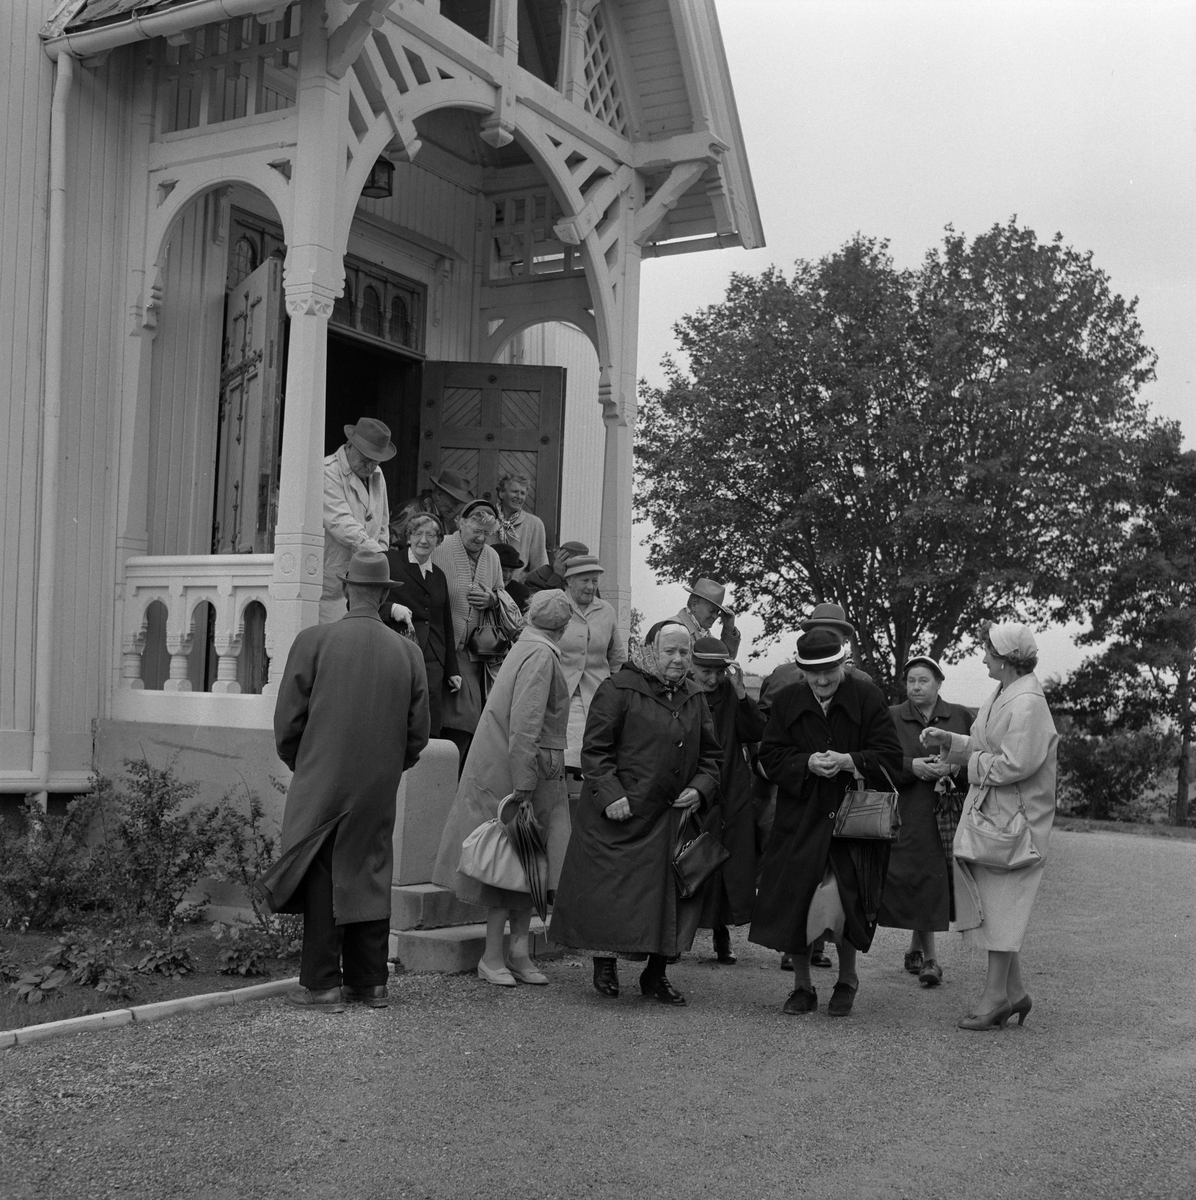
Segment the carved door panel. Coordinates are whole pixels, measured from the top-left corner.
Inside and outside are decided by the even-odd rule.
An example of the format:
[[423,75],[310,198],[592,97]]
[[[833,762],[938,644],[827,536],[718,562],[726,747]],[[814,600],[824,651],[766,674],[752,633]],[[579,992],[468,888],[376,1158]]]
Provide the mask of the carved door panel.
[[280,445],[283,322],[282,261],[271,256],[228,295],[221,383],[216,506],[212,544],[214,554],[272,553],[277,512]]
[[425,362],[420,425],[419,487],[428,488],[430,475],[449,468],[466,477],[475,496],[496,501],[497,480],[507,474],[525,474],[531,482],[525,507],[544,520],[549,545],[555,544],[559,531],[565,368],[537,367],[458,362]]

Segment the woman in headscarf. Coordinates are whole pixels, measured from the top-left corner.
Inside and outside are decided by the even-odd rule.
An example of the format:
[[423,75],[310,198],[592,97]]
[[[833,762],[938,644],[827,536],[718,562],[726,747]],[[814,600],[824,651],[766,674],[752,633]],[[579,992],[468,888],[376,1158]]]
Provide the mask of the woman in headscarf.
[[[932,727],[965,734],[972,722],[968,709],[942,700],[939,694],[944,675],[937,661],[923,654],[909,658],[903,671],[907,700],[890,708],[903,749],[902,770],[893,776],[899,790],[900,830],[892,847],[877,924],[913,931],[903,965],[926,988],[942,982],[942,968],[937,959],[935,933],[949,930],[952,911],[950,848],[963,793],[954,788],[953,777],[961,767],[940,761],[940,756],[928,753],[919,741],[923,728]],[[949,830],[945,842],[941,830],[945,825]]]
[[[488,908],[486,948],[478,967],[478,977],[495,985],[513,987],[518,982],[543,985],[549,982],[530,960],[528,938],[532,907],[532,893],[511,891],[483,883],[458,871],[463,842],[477,827],[494,818],[504,797],[513,795],[516,803],[504,810],[504,820],[513,819],[519,803],[530,805],[548,851],[549,889],[555,887],[569,838],[569,820],[564,788],[563,762],[569,698],[560,666],[559,639],[570,615],[569,603],[559,590],[536,593],[529,608],[529,622],[502,664],[477,726],[441,840],[433,882],[453,890],[460,900]],[[509,957],[504,957],[503,944],[508,918],[511,932]]]
[[699,928],[711,928],[717,962],[732,966],[737,960],[731,948],[729,926],[749,923],[756,894],[756,816],[752,798],[752,774],[745,748],[760,741],[765,723],[754,700],[748,695],[739,664],[732,661],[726,645],[714,637],[703,637],[694,642],[692,679],[705,694],[722,752],[720,801],[703,824],[731,855],[706,886]]
[[681,821],[717,800],[720,752],[704,695],[687,677],[691,660],[691,639],[686,628],[664,621],[649,630],[639,665],[628,663],[598,686],[589,709],[581,757],[584,782],[554,908],[550,935],[555,944],[590,951],[594,956],[594,986],[603,996],[618,997],[617,954],[648,958],[640,980],[641,994],[669,1005],[683,1005],[686,1001],[666,977],[666,963],[689,946],[696,919],[701,896],[681,902],[672,863]]
[[[809,945],[830,927],[838,949],[839,973],[827,1013],[838,1018],[850,1014],[859,985],[855,954],[870,949],[889,852],[889,841],[831,838],[838,810],[854,777],[861,777],[867,787],[889,790],[882,768],[891,774],[900,768],[901,748],[883,693],[874,684],[844,668],[847,651],[840,636],[832,630],[813,629],[798,639],[796,660],[805,678],[784,688],[774,700],[759,752],[760,767],[778,787],[775,820],[761,867],[761,880],[749,940],[793,955],[794,988],[782,1009],[788,1015],[815,1012],[818,998],[810,976]],[[826,902],[811,922],[811,908],[817,891]],[[834,926],[822,920],[822,913],[832,916]]]
[[956,926],[963,930],[965,943],[988,951],[986,987],[971,1011],[957,1022],[961,1029],[985,1030],[1004,1026],[1015,1013],[1022,1024],[1033,1005],[1023,980],[1020,949],[1043,872],[1055,810],[1057,734],[1041,685],[1034,672],[1039,654],[1032,631],[1019,621],[992,625],[985,634],[984,664],[999,686],[981,708],[968,736],[929,726],[920,733],[923,747],[938,751],[947,762],[967,765],[969,788],[960,822],[961,831],[972,810],[979,808],[999,826],[1005,826],[1022,806],[1025,810],[1033,845],[1040,857],[1036,863],[1014,870],[997,870],[959,860],[960,830],[955,835]]

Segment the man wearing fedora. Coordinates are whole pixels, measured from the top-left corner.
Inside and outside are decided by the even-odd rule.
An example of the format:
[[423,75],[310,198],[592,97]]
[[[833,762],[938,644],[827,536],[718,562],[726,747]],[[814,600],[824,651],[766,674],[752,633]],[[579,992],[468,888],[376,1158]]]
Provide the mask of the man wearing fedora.
[[548,564],[532,571],[524,577],[523,582],[531,594],[543,590],[566,590],[565,574],[570,561],[577,556],[589,556],[589,547],[578,541],[567,541],[553,551],[551,560]]
[[721,630],[718,640],[722,641],[732,659],[737,657],[741,640],[741,633],[735,626],[733,613],[724,607],[726,587],[709,578],[698,578],[692,588],[687,588],[689,598],[685,607],[671,619],[687,628],[694,640],[710,635],[710,631],[716,618],[721,617]]
[[278,756],[293,772],[284,809],[280,858],[257,883],[273,912],[303,913],[304,930],[299,993],[289,998],[299,1007],[342,1012],[345,1001],[359,1001],[371,1007],[385,1007],[396,796],[402,773],[416,763],[429,738],[429,706],[425,667],[419,646],[384,626],[378,608],[389,589],[396,586],[384,554],[359,549],[340,578],[349,609],[343,620],[302,629],[291,647],[277,697],[274,724]]
[[354,425],[343,426],[347,442],[324,460],[323,524],[325,533],[324,572],[319,617],[321,624],[338,620],[347,611],[341,581],[355,551],[362,550],[379,553],[387,549],[389,520],[387,487],[378,463],[394,458],[396,451],[387,424],[372,418],[362,418]]
[[406,526],[411,517],[421,512],[432,514],[440,520],[444,537],[455,531],[457,518],[462,508],[474,498],[467,478],[454,471],[446,469],[429,477],[431,486],[403,504],[391,523],[392,543],[402,544],[406,537]]

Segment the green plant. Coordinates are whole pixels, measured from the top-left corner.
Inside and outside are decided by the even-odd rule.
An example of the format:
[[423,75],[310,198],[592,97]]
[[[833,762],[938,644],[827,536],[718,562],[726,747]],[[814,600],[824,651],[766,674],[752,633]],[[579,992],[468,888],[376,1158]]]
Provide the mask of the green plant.
[[[274,863],[277,853],[277,839],[266,831],[264,807],[257,793],[243,785],[248,812],[241,812],[234,805],[231,791],[222,798],[225,842],[223,856],[225,876],[243,884],[250,899],[255,928],[272,957],[285,957],[299,953],[302,945],[302,915],[271,913],[256,888],[256,881]],[[278,792],[285,794],[286,788],[277,778],[271,776],[271,783]]]
[[221,974],[238,974],[243,976],[266,975],[267,971],[262,960],[261,935],[257,930],[236,925],[228,925],[217,922],[212,925],[213,938],[219,942],[227,942],[228,946],[219,956],[222,964],[218,969]]
[[5,927],[24,931],[27,927],[43,928],[59,926],[75,913],[105,907],[110,903],[109,878],[88,839],[99,811],[100,799],[94,793],[71,801],[63,815],[48,815],[33,801],[26,803],[21,832],[6,831],[0,839],[0,917]]
[[187,948],[168,947],[152,949],[137,962],[135,971],[145,974],[160,974],[176,980],[194,971],[194,966]]
[[86,930],[76,934],[66,932],[46,954],[43,961],[45,968],[65,972],[67,980],[85,987],[91,987],[113,999],[131,999],[135,992],[127,966],[116,962],[114,941],[110,937],[101,942],[87,940]]
[[10,983],[14,982],[20,978],[23,970],[14,961],[4,958],[0,958],[0,983]]
[[[114,884],[112,891],[127,915],[147,913],[158,925],[172,931],[177,923],[176,912],[186,893],[215,870],[225,841],[225,806],[199,805],[184,807],[198,793],[198,784],[181,781],[170,764],[159,770],[143,758],[125,761],[124,790],[117,790],[111,781],[102,777],[96,781],[104,818],[106,861]],[[112,814],[111,829],[106,816]]]
[[17,982],[11,985],[9,990],[16,993],[16,1001],[36,1005],[59,994],[62,987],[69,977],[69,971],[44,964],[21,975]]

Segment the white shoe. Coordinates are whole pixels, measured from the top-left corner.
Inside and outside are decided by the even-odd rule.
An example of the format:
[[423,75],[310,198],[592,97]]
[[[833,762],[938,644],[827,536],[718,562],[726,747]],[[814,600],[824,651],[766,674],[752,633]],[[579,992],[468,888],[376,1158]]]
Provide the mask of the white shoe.
[[548,977],[538,970],[529,962],[529,967],[525,969],[516,968],[509,960],[506,964],[509,973],[519,982],[531,985],[547,985],[549,981]]
[[505,987],[516,987],[516,980],[513,974],[505,967],[497,971],[492,970],[479,960],[477,971],[478,977],[487,983]]

